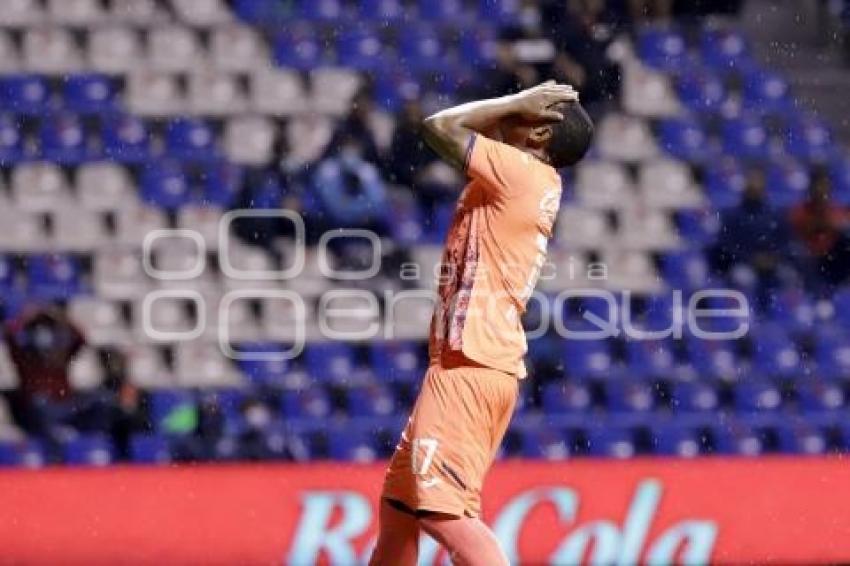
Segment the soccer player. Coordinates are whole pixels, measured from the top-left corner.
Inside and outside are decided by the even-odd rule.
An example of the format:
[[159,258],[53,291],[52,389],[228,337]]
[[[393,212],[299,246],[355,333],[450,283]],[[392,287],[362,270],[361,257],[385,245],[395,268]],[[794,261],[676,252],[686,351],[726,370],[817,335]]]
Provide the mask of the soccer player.
[[443,255],[436,308],[431,325],[429,345],[429,368],[407,425],[388,468],[382,494],[378,542],[369,564],[376,566],[416,565],[420,530],[428,534],[446,548],[455,564],[492,566],[509,563],[491,530],[479,519],[481,486],[509,423],[518,394],[518,380],[526,376],[523,358],[527,347],[520,319],[538,278],[561,198],[561,180],[556,169],[576,164],[587,151],[594,129],[573,88],[550,81],[513,95],[468,103],[439,112],[424,121],[424,138],[443,159],[464,171],[471,180],[461,194]]

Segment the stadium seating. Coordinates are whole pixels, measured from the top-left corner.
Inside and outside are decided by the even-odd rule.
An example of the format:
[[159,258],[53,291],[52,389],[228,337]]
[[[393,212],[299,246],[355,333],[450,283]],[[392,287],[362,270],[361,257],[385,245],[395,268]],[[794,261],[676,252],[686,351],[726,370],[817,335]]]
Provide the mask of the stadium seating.
[[[396,112],[412,97],[440,107],[463,97],[462,86],[495,61],[496,39],[521,4],[509,0],[323,1],[189,0],[123,2],[19,0],[0,10],[0,296],[2,318],[9,321],[28,300],[61,300],[94,349],[118,348],[127,358],[128,380],[143,390],[149,429],[135,431],[126,447],[118,447],[107,433],[75,432],[62,442],[57,459],[72,465],[104,465],[123,459],[146,464],[244,456],[242,435],[251,428],[250,399],[272,408],[270,422],[258,428],[259,452],[269,458],[371,460],[389,455],[427,363],[425,348],[430,305],[404,307],[392,338],[355,342],[317,340],[321,293],[347,285],[323,273],[315,245],[306,251],[304,274],[284,283],[227,277],[234,271],[279,269],[294,245],[286,239],[264,249],[229,238],[228,262],[211,259],[222,246],[219,219],[231,208],[273,209],[309,184],[303,174],[319,161],[361,87],[370,83],[378,121],[391,133]],[[539,285],[548,295],[588,284],[618,293],[629,289],[644,308],[630,323],[645,332],[662,330],[674,323],[672,290],[691,292],[731,283],[711,272],[709,250],[720,232],[719,211],[739,204],[749,166],[766,171],[769,203],[784,211],[805,199],[815,165],[828,171],[837,201],[850,204],[850,163],[825,122],[800,107],[785,76],[757,64],[746,38],[733,27],[706,27],[692,39],[675,27],[649,26],[636,30],[623,65],[624,101],[598,119],[594,150],[568,177],[550,257],[561,275]],[[588,455],[619,458],[650,454],[692,457],[716,453],[753,456],[768,452],[811,454],[850,449],[850,423],[845,415],[850,385],[850,296],[845,289],[829,299],[800,286],[778,289],[767,306],[757,308],[748,337],[734,342],[705,341],[686,331],[682,339],[617,336],[588,341],[543,337],[529,344],[530,384],[501,455],[554,459]],[[427,275],[414,285],[383,273],[368,282],[367,289],[429,289],[455,203],[425,203],[407,187],[393,187],[386,233]],[[183,282],[154,277],[142,261],[143,242],[151,230],[194,229],[204,243],[204,273]],[[305,300],[307,339],[302,354],[284,362],[272,355],[296,342],[297,309],[274,297],[249,297],[231,303],[226,326],[234,350],[267,355],[230,360],[218,347],[224,321],[219,307],[226,292],[257,289],[297,291]],[[42,466],[50,460],[44,438],[0,441],[0,466]],[[187,271],[198,259],[194,241],[153,247],[153,265],[161,272]],[[73,371],[78,389],[98,387],[106,371],[96,350],[87,350]],[[574,312],[554,313],[571,330],[593,330],[584,313],[605,317],[607,307],[586,299]],[[203,317],[207,321],[196,343],[158,340],[143,329],[148,322],[160,333],[189,333]],[[193,308],[186,296],[162,297],[146,306],[145,295],[152,291],[196,291],[205,301]],[[215,439],[197,440],[208,410],[225,422]],[[0,354],[0,385],[14,387],[14,370],[5,349]],[[604,260],[611,270],[604,284],[591,281],[585,267]],[[655,94],[657,104],[639,104],[633,89]],[[324,213],[310,193],[303,206]]]

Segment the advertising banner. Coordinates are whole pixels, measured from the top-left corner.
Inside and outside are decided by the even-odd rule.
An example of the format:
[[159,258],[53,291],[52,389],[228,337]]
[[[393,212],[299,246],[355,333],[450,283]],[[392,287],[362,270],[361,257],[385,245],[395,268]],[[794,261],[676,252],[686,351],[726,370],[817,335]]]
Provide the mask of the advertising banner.
[[[514,564],[569,564],[850,563],[850,465],[838,458],[775,458],[741,459],[705,458],[701,459],[574,460],[560,463],[504,461],[493,467],[484,490],[484,518],[496,533]],[[325,464],[235,465],[157,467],[64,468],[0,472],[0,563],[33,564],[360,564],[366,562],[376,535],[377,503],[384,465]],[[419,562],[429,565],[449,563],[432,540],[423,537]]]

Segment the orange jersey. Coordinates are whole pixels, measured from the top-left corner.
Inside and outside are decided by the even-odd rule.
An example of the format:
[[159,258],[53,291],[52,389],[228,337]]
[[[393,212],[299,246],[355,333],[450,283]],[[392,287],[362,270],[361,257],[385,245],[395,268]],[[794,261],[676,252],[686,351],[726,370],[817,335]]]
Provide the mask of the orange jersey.
[[441,264],[437,305],[431,326],[429,346],[432,363],[448,352],[460,352],[474,362],[524,378],[526,374],[523,358],[527,349],[526,341],[520,318],[533,291],[545,260],[547,245],[561,200],[561,179],[555,169],[521,150],[476,134],[470,142],[466,168],[470,180],[462,193],[449,231]]

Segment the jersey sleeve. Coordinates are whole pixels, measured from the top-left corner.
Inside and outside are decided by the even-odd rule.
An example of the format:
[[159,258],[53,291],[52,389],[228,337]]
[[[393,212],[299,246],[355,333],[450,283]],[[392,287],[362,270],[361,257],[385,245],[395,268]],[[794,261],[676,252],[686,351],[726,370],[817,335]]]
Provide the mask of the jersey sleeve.
[[481,181],[489,195],[499,200],[509,198],[523,182],[528,180],[530,156],[511,146],[488,138],[480,134],[476,134],[470,138],[466,156],[466,172],[470,178]]

